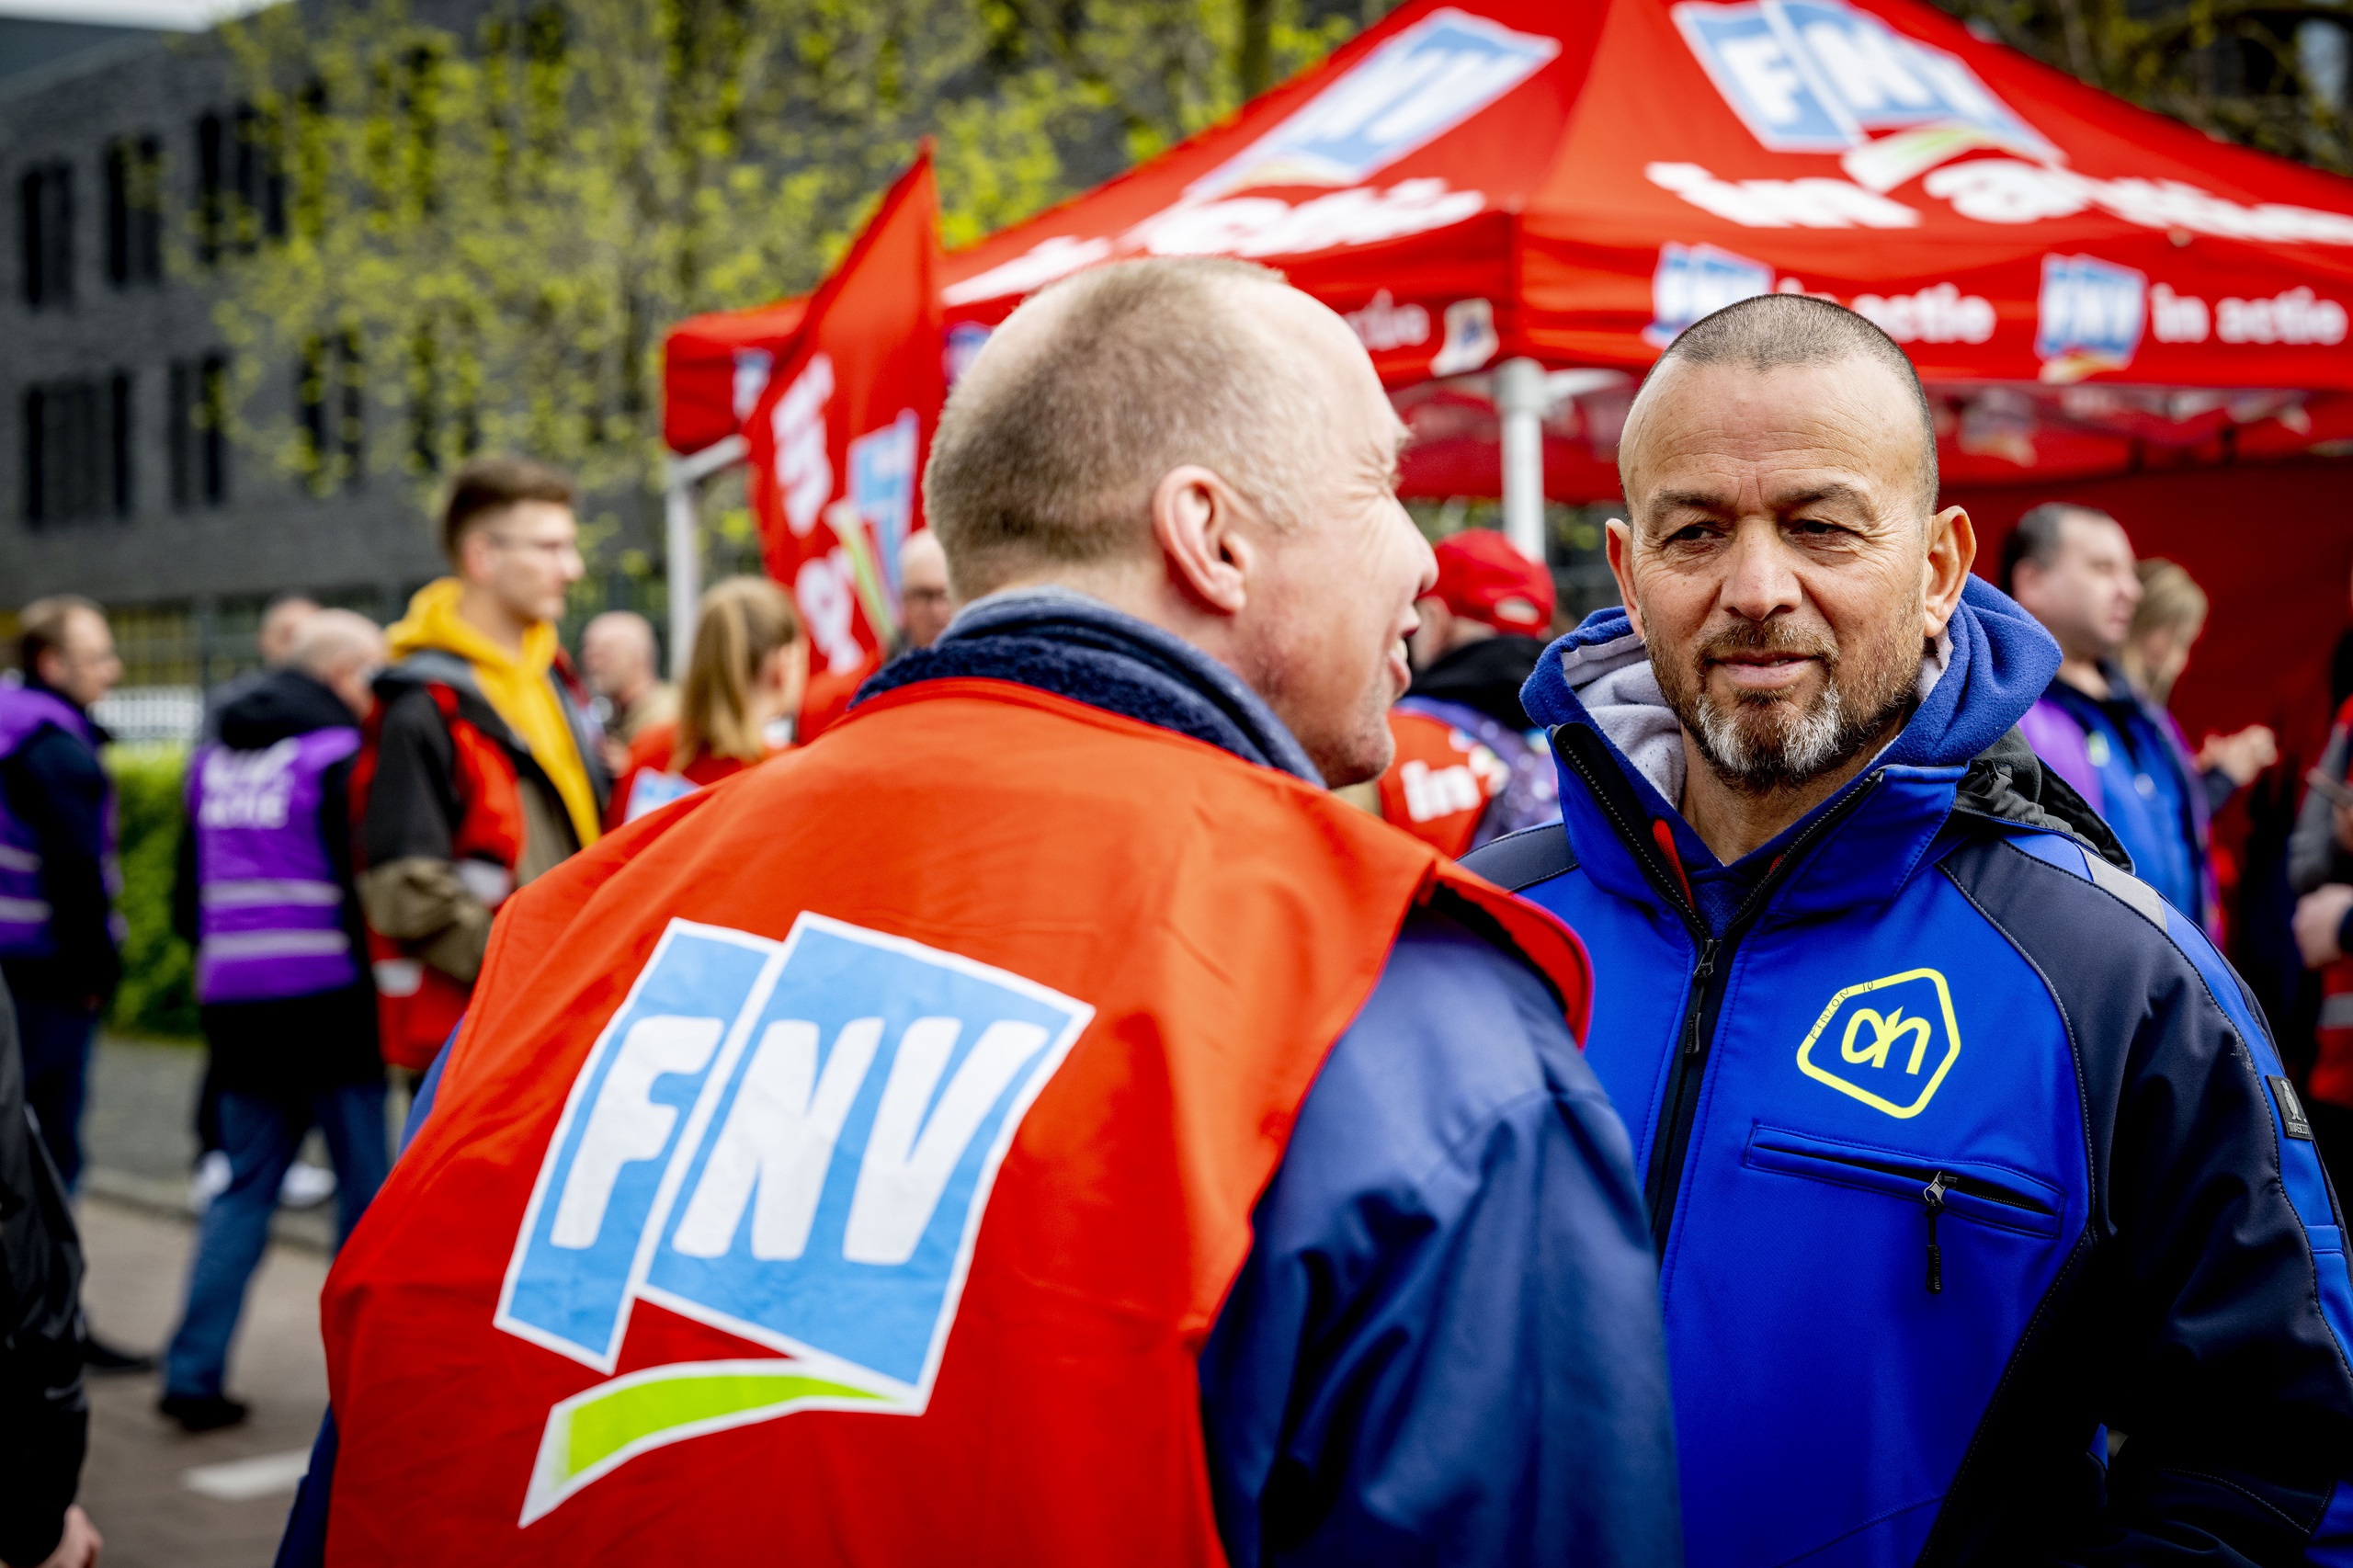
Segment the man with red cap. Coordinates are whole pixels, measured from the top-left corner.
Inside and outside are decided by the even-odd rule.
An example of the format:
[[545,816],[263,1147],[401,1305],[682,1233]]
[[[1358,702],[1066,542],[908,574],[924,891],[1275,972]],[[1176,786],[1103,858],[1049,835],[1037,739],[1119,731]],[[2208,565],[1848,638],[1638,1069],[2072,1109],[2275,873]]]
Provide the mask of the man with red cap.
[[1460,856],[1505,834],[1558,818],[1557,785],[1548,750],[1522,710],[1518,691],[1542,654],[1556,603],[1551,574],[1494,530],[1474,528],[1454,534],[1435,546],[1438,573],[1434,588],[1416,604],[1421,626],[1410,641],[1416,678],[1389,716],[1397,756],[1378,782],[1379,814],[1451,856]]

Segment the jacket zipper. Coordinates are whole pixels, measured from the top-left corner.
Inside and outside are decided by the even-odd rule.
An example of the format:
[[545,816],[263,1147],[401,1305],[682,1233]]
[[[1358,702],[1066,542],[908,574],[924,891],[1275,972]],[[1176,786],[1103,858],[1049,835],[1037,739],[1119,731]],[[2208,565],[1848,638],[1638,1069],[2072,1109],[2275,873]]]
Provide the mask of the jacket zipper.
[[1784,852],[1776,867],[1759,881],[1720,938],[1710,933],[1692,904],[1659,863],[1657,848],[1634,833],[1608,792],[1601,788],[1576,744],[1561,737],[1562,725],[1554,731],[1556,752],[1567,759],[1670,907],[1677,911],[1698,949],[1684,1023],[1681,1049],[1677,1051],[1645,1179],[1645,1197],[1655,1251],[1663,1264],[1712,1031],[1710,1026],[1729,967],[1729,957],[1782,878],[1828,830],[1852,813],[1876,787],[1882,774],[1870,774],[1843,804],[1816,821]]
[[[1926,1289],[1930,1295],[1942,1293],[1941,1251],[1938,1237],[1938,1219],[1947,1209],[1947,1195],[1953,1192],[2028,1212],[2048,1215],[2053,1212],[2049,1206],[1992,1182],[1929,1168],[1927,1182],[1919,1190],[1927,1224],[1927,1260]],[[1804,1157],[1917,1180],[1924,1167],[1807,1150]]]

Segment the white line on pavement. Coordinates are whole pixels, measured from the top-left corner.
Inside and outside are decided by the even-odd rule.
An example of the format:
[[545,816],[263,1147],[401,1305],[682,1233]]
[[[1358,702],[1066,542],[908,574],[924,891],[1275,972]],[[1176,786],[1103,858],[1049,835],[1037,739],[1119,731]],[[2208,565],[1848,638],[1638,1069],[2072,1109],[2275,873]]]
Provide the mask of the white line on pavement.
[[242,1502],[295,1491],[307,1471],[311,1450],[304,1449],[192,1468],[183,1472],[182,1484],[189,1491],[221,1501]]

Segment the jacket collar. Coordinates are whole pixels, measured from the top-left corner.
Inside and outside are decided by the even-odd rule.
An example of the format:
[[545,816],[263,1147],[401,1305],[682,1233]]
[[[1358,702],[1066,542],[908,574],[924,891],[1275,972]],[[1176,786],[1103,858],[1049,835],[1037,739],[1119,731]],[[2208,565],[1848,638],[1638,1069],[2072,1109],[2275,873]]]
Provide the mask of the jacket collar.
[[[2058,664],[2058,649],[2040,626],[1998,591],[1973,577],[1923,677],[1918,703],[1902,733],[1855,779],[1750,858],[1759,869],[1789,855],[1772,906],[1779,916],[1821,914],[1890,898],[1909,879],[1953,809],[1956,795],[1978,756],[1996,744],[2040,696]],[[1683,788],[1682,736],[1622,608],[1597,613],[1550,648],[1521,694],[1531,719],[1554,728],[1564,821],[1580,861],[1597,886],[1622,897],[1658,906],[1671,873],[1652,844],[1653,823],[1664,823],[1686,864],[1713,864],[1675,806]]]
[[933,646],[895,658],[858,690],[858,702],[921,680],[969,676],[1014,681],[1202,740],[1257,765],[1278,768],[1321,788],[1321,773],[1279,717],[1239,677],[1188,642],[1092,597],[1059,586],[1009,590],[978,598],[961,609]]

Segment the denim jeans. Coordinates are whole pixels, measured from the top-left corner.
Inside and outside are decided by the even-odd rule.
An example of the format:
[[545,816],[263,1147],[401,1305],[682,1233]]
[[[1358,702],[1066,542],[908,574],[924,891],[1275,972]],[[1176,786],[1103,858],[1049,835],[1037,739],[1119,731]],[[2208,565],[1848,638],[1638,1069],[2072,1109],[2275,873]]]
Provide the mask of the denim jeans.
[[81,1132],[91,1053],[98,1016],[91,1007],[17,997],[15,1002],[28,1102],[38,1119],[42,1139],[69,1193],[76,1187],[83,1161]]
[[220,1132],[233,1169],[230,1186],[210,1202],[201,1220],[183,1316],[165,1354],[165,1392],[199,1398],[222,1392],[226,1360],[251,1276],[264,1254],[281,1182],[307,1131],[315,1122],[325,1138],[337,1179],[338,1242],[347,1237],[388,1174],[390,1161],[385,1129],[385,1090],[381,1082],[343,1085],[290,1100],[229,1091],[220,1096]]

